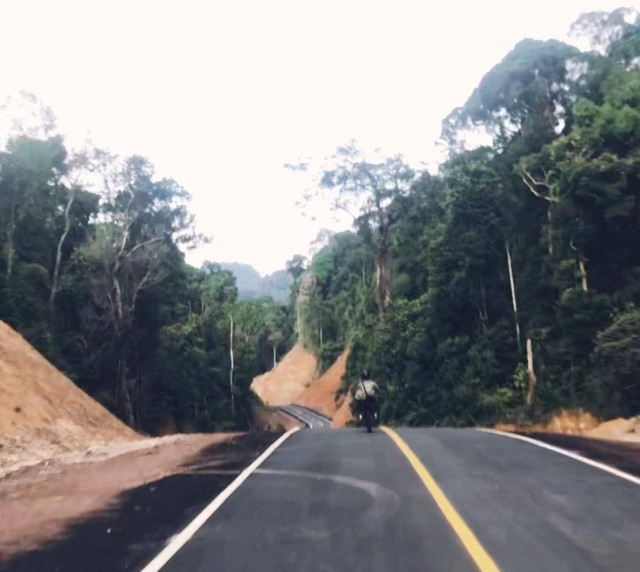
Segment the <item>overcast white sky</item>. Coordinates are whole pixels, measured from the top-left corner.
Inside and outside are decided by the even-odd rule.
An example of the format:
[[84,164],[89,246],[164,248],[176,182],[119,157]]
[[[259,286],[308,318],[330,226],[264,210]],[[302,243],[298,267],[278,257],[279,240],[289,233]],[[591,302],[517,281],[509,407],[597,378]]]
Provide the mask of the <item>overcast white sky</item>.
[[308,0],[194,1],[0,0],[1,92],[30,91],[52,107],[70,146],[79,145],[88,135],[96,145],[121,154],[141,153],[155,164],[160,175],[173,177],[191,192],[199,230],[213,237],[212,243],[187,256],[194,265],[208,260],[248,262],[264,273],[279,269],[294,253],[305,253],[320,227],[331,225],[332,218],[319,210],[316,222],[304,217],[295,205],[309,180],[284,168],[282,164],[312,157],[316,162],[353,137],[365,148],[380,147],[389,154],[402,153],[414,165],[437,163],[440,122],[453,108],[463,103],[484,74],[524,37],[565,39],[569,26],[581,12],[625,6],[637,6],[639,2],[599,0],[489,0],[468,2]]

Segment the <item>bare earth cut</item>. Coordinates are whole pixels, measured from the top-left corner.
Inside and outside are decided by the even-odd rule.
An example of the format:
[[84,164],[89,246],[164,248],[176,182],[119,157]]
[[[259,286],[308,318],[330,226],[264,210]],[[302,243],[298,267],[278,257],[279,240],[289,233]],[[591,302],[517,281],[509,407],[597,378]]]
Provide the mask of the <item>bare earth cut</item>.
[[621,441],[632,443],[640,443],[640,417],[635,417],[628,419],[621,418],[603,421],[597,418],[592,414],[581,409],[573,410],[563,410],[558,411],[546,424],[523,425],[503,424],[496,425],[496,429],[526,433],[545,433],[575,436],[604,440]]
[[252,390],[258,395],[264,404],[273,406],[290,404],[300,397],[311,383],[318,367],[317,361],[313,354],[304,348],[302,344],[297,344],[273,370],[255,378],[251,385]]
[[349,355],[349,351],[345,350],[328,370],[318,379],[314,380],[306,390],[294,403],[305,406],[315,410],[329,417],[333,417],[338,409],[344,398],[339,393],[341,389],[344,376]]
[[35,463],[63,453],[102,447],[118,443],[128,443],[140,439],[138,435],[85,393],[54,367],[25,340],[4,322],[0,322],[0,475],[17,467]]
[[341,390],[349,356],[349,350],[345,350],[328,370],[320,378],[314,379],[318,369],[318,363],[315,357],[300,344],[297,344],[273,370],[255,378],[251,387],[265,405],[286,405],[293,404],[307,407],[333,419],[332,427],[344,427],[352,419],[350,407],[351,399],[349,395],[341,394]]
[[34,548],[44,542],[57,539],[75,522],[112,506],[121,492],[184,470],[186,462],[203,449],[229,441],[238,434],[176,435],[159,438],[144,438],[129,428],[79,388],[54,367],[25,340],[5,323],[0,322],[0,512],[2,519],[0,530],[0,560],[11,554]]

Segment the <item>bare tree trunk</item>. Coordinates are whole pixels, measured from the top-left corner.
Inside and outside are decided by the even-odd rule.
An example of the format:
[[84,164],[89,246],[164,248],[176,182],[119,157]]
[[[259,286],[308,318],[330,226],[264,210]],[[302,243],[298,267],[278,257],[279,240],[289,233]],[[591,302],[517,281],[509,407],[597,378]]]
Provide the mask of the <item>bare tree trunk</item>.
[[137,420],[136,425],[140,423],[141,416],[140,415],[140,408],[142,389],[142,381],[141,377],[137,377],[135,385],[136,395],[136,400],[135,402],[136,406],[135,419]]
[[582,288],[584,292],[588,292],[588,285],[586,268],[583,260],[580,257],[579,262],[579,267],[581,279]]
[[116,296],[116,303],[114,308],[115,318],[114,322],[118,325],[118,329],[121,325],[124,317],[123,309],[122,290],[119,280],[115,274],[112,277],[112,281]]
[[528,364],[527,368],[528,378],[528,389],[526,401],[527,405],[531,405],[535,404],[536,395],[536,391],[537,381],[534,369],[534,360],[532,346],[532,342],[530,338],[528,338],[526,343],[527,355],[527,360]]
[[7,250],[6,255],[6,271],[7,279],[11,278],[13,265],[14,254],[14,236],[16,224],[15,221],[15,212],[13,208],[11,208],[11,216],[8,224],[6,236],[6,246]]
[[7,239],[7,259],[6,266],[7,270],[6,273],[8,279],[11,278],[12,272],[14,252],[13,236],[13,232],[9,232]]
[[118,360],[118,392],[120,400],[120,408],[123,419],[130,427],[134,428],[135,422],[130,394],[127,379],[127,370],[126,365],[123,359]]
[[274,343],[273,348],[273,369],[275,369],[277,365],[276,354],[276,346]]
[[548,237],[548,253],[550,256],[553,255],[553,224],[552,207],[551,203],[548,207],[547,217],[548,223],[547,233]]
[[59,280],[59,276],[62,254],[63,245],[70,230],[70,210],[75,198],[75,190],[70,190],[69,198],[65,210],[65,228],[63,234],[62,234],[58,243],[55,264],[49,301],[50,310],[53,308],[58,289]]
[[512,265],[512,261],[510,253],[509,243],[507,241],[506,246],[506,250],[509,274],[512,299],[512,303],[514,315],[516,329],[516,333],[517,343],[519,351],[521,351],[521,339],[520,328],[517,305],[517,301],[514,276]]
[[229,315],[230,321],[230,384],[231,406],[231,411],[233,416],[235,416],[235,400],[233,388],[234,361],[233,342],[233,335],[234,327],[233,318],[231,314]]
[[376,255],[375,266],[376,293],[375,291],[376,298],[376,304],[378,309],[379,317],[382,318],[384,314],[381,287],[381,263],[379,255]]
[[376,256],[376,301],[378,308],[380,319],[383,321],[391,306],[391,273],[389,261],[387,239],[388,230],[386,225],[380,224]]

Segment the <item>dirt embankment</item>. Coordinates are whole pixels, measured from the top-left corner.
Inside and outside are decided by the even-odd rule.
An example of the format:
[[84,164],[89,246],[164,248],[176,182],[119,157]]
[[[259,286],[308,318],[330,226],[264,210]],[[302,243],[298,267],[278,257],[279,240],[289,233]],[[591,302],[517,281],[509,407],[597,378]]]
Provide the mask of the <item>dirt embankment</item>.
[[294,403],[311,408],[331,418],[333,428],[343,428],[352,418],[350,406],[351,400],[351,394],[341,393],[350,353],[348,349],[343,352],[326,372],[318,379],[313,381],[309,387]]
[[353,417],[351,409],[352,398],[353,399],[351,394],[347,394],[333,418],[331,426],[333,428],[341,428],[346,427],[349,422],[353,420]]
[[255,378],[251,386],[253,390],[261,399],[263,403],[270,406],[295,404],[305,406],[334,419],[332,427],[344,427],[351,418],[350,397],[340,394],[349,357],[349,350],[345,350],[322,376],[316,379],[318,363],[314,356],[300,344],[297,344],[273,370]]
[[4,322],[0,322],[0,476],[8,470],[27,464],[33,464],[60,454],[83,450],[102,448],[116,444],[129,444],[142,438],[85,393],[54,367],[21,336]]
[[625,441],[640,443],[640,416],[629,419],[620,418],[602,422],[585,434],[585,436],[599,439]]
[[581,409],[575,410],[561,410],[552,417],[548,423],[527,425],[499,424],[495,428],[507,431],[525,433],[554,434],[583,437],[613,441],[624,441],[632,443],[640,443],[640,416],[628,419],[621,418],[604,421],[600,420],[591,414]]
[[301,396],[310,385],[316,373],[318,366],[315,356],[300,344],[296,344],[293,348],[273,370],[255,378],[250,387],[260,398],[265,405],[275,406],[293,404],[297,398]]
[[228,442],[235,443],[239,434],[175,435],[158,438],[144,438],[129,428],[85,393],[54,367],[14,330],[0,321],[0,509],[3,525],[0,529],[0,560],[11,554],[30,549],[61,536],[77,521],[102,511],[116,503],[122,492],[170,475],[187,471],[190,459],[205,449]]
[[295,404],[306,406],[319,412],[329,417],[333,417],[340,406],[344,398],[340,393],[344,377],[349,356],[349,350],[345,350],[322,376],[312,382],[302,395],[295,400]]

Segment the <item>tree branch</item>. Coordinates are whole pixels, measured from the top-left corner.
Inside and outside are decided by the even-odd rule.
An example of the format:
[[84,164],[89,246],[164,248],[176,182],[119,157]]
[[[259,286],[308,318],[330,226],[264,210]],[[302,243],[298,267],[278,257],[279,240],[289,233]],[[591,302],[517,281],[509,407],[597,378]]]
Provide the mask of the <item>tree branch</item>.
[[53,308],[58,289],[60,268],[62,257],[62,249],[67,236],[70,230],[70,211],[76,195],[76,190],[73,186],[69,191],[69,198],[64,212],[65,220],[65,228],[58,242],[56,256],[49,301],[50,308]]
[[353,219],[354,221],[358,219],[357,218],[347,207],[340,204],[336,202],[333,203],[335,208],[343,211],[350,215]]
[[115,270],[117,272],[124,262],[134,254],[138,250],[145,247],[157,242],[164,241],[167,237],[166,235],[161,237],[156,237],[143,242],[136,245],[119,260],[116,265]]
[[[543,186],[550,190],[551,190],[551,186],[545,182],[541,181],[537,181],[522,167],[522,172],[521,179],[533,194],[538,198],[554,203],[559,203],[559,198],[551,196],[547,196],[543,194],[536,190],[535,186]],[[528,176],[529,180],[526,180]]]
[[[122,235],[121,247],[118,256],[118,258],[122,257],[125,249],[126,243],[128,239],[130,228],[137,218],[137,214],[127,223]],[[125,212],[125,220],[128,219],[131,207],[135,198],[135,192],[133,192],[131,198]]]

